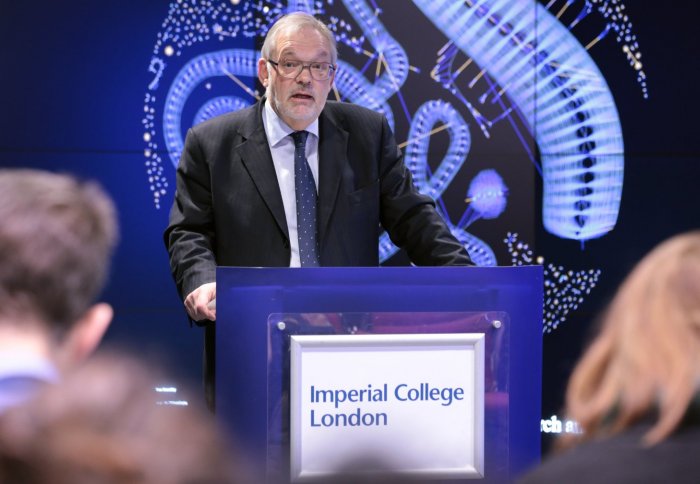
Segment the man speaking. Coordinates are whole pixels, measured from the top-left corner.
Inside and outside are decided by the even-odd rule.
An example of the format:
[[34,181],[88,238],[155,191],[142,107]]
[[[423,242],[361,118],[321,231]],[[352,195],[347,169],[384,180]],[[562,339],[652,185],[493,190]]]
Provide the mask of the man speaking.
[[[258,76],[267,93],[255,106],[206,121],[189,130],[176,175],[176,193],[164,239],[170,255],[171,269],[190,318],[195,321],[214,321],[217,313],[210,303],[216,296],[215,270],[217,266],[280,267],[354,266],[378,266],[378,241],[381,226],[416,265],[472,265],[469,254],[450,232],[431,199],[417,192],[384,115],[352,104],[327,101],[337,67],[337,51],[334,36],[324,24],[306,13],[293,13],[280,18],[267,33],[258,62]],[[213,384],[213,324],[208,323],[206,332],[207,380]]]

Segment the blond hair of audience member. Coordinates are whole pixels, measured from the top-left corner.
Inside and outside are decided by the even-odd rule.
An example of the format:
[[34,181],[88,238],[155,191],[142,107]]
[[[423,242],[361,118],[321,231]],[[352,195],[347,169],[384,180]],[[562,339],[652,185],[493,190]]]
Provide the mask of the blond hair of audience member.
[[240,460],[226,439],[219,434],[211,414],[200,408],[157,405],[158,399],[153,389],[158,375],[135,359],[102,353],[94,356],[55,385],[47,386],[31,400],[0,415],[0,482],[8,484],[85,484],[98,482],[104,484],[174,484],[250,482],[244,474]]
[[562,447],[570,446],[580,440],[617,434],[643,418],[656,417],[655,423],[642,439],[646,445],[653,445],[668,437],[679,425],[699,389],[700,377],[700,230],[673,237],[659,245],[638,264],[623,283],[603,318],[601,331],[577,365],[570,380],[566,397],[567,415],[579,422],[584,430],[583,436],[562,441]]
[[71,176],[30,169],[0,169],[0,352],[30,351],[43,354],[60,368],[81,360],[97,346],[112,319],[112,308],[106,304],[93,304],[107,278],[110,259],[118,237],[116,211],[110,198],[95,182],[82,182]]

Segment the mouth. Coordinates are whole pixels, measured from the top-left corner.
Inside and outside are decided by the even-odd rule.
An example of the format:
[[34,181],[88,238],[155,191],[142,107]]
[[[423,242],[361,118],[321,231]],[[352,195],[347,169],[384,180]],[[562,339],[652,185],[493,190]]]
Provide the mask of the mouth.
[[299,92],[301,93],[296,93],[291,96],[289,97],[294,100],[309,101],[313,101],[314,99],[313,95]]

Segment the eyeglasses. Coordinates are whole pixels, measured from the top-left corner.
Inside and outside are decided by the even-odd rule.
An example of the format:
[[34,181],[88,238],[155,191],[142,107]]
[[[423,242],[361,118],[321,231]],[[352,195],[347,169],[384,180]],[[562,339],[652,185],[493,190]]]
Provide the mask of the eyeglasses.
[[308,68],[312,78],[318,81],[323,81],[329,79],[336,68],[332,64],[324,62],[313,62],[306,64],[298,60],[282,60],[278,63],[268,59],[268,62],[273,65],[279,74],[283,77],[293,79],[300,75],[304,68]]

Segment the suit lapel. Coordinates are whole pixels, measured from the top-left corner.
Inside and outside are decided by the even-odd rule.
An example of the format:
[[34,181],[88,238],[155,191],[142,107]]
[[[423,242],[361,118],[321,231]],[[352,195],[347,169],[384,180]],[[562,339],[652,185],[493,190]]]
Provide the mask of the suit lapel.
[[323,248],[327,228],[337,200],[343,169],[347,162],[347,155],[348,133],[343,129],[330,117],[326,107],[319,118],[319,230],[320,244]]
[[245,139],[242,144],[234,148],[238,153],[259,193],[268,207],[280,229],[289,238],[284,208],[273,162],[262,121],[262,109],[263,103],[259,102],[256,109],[251,111],[251,115],[241,128],[241,134]]

